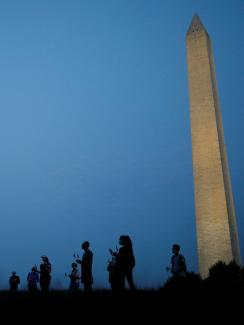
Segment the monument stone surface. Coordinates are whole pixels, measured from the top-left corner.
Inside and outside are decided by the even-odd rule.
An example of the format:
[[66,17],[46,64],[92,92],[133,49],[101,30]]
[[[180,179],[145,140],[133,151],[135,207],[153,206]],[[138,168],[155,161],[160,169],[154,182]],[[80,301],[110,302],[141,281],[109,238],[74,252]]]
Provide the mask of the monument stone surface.
[[218,261],[222,261],[227,263],[234,259],[239,264],[241,263],[240,252],[231,182],[227,158],[217,86],[213,56],[210,38],[205,28],[197,15],[195,15],[186,34],[188,75],[190,102],[190,113],[194,186],[197,237],[199,268],[199,272],[204,279],[208,274],[209,268]]

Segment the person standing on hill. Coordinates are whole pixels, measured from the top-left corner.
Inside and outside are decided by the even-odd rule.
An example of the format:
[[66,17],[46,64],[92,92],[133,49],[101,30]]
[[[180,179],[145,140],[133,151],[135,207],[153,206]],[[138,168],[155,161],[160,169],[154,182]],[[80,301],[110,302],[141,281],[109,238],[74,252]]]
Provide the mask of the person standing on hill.
[[110,249],[110,253],[112,256],[116,256],[118,266],[123,275],[123,282],[125,282],[125,278],[126,279],[131,290],[135,290],[135,287],[133,279],[133,269],[135,266],[135,259],[133,251],[132,241],[128,235],[121,235],[119,239],[119,243],[121,246],[118,252],[115,252]]
[[83,283],[84,289],[85,292],[89,292],[92,291],[93,278],[92,273],[93,254],[91,250],[89,249],[90,245],[91,244],[87,241],[84,241],[81,246],[81,247],[84,251],[82,258],[82,259],[78,258],[77,257],[76,262],[81,265],[81,282]]
[[40,265],[40,284],[42,292],[48,292],[49,290],[51,278],[51,270],[52,272],[51,264],[47,256],[43,255],[42,257],[41,255],[42,261],[42,262]]
[[29,292],[37,292],[38,288],[37,287],[37,283],[39,282],[39,278],[38,271],[36,266],[33,266],[31,272],[28,273],[27,278],[28,288]]
[[17,274],[16,276],[16,272],[14,271],[13,270],[12,274],[9,279],[10,291],[16,291],[18,290],[18,286],[20,283],[20,278]]
[[116,292],[119,291],[124,290],[125,286],[125,278],[123,273],[120,268],[118,263],[117,256],[113,255],[110,261],[108,263],[107,270],[109,273],[109,282],[111,286],[112,291]]
[[180,245],[176,244],[175,243],[172,247],[172,252],[173,254],[171,258],[171,268],[167,268],[167,270],[170,270],[174,277],[179,278],[185,277],[186,275],[186,270],[187,270],[185,258],[181,253],[180,255]]
[[72,263],[71,268],[72,266],[72,270],[70,274],[68,275],[70,279],[70,282],[69,291],[74,292],[75,292],[79,290],[80,276],[79,272],[77,268],[77,263]]

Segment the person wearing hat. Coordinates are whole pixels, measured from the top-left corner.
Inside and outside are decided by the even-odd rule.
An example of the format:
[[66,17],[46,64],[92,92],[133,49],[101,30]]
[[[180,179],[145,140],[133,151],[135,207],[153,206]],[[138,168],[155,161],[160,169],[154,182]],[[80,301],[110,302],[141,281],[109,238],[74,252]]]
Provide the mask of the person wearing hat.
[[44,255],[41,256],[42,262],[40,265],[40,272],[39,270],[40,276],[40,285],[42,292],[48,292],[49,290],[51,278],[51,273],[52,267],[51,269],[51,264],[49,261],[48,257]]
[[14,271],[13,270],[12,274],[9,279],[10,291],[16,291],[18,290],[18,286],[20,283],[20,278],[17,274],[16,276],[16,272]]

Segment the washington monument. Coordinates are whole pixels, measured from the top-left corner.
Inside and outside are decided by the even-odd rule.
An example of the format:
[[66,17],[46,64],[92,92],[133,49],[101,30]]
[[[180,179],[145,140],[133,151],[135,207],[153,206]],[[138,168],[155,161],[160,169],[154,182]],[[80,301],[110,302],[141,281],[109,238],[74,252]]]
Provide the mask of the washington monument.
[[186,36],[189,90],[190,100],[190,112],[193,166],[196,221],[199,267],[199,271],[202,277],[207,277],[209,268],[217,262],[222,261],[227,263],[234,259],[239,264],[241,263],[240,252],[232,190],[227,158],[217,86],[213,56],[210,38],[205,28],[197,15],[195,15],[191,23]]

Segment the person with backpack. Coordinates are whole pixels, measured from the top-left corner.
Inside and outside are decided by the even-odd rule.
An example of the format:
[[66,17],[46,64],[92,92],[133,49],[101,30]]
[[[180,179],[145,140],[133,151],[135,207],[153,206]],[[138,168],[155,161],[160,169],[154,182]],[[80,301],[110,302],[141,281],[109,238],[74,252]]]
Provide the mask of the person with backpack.
[[119,270],[123,275],[123,279],[125,280],[126,279],[131,290],[135,290],[135,287],[133,279],[133,269],[135,266],[135,259],[133,251],[132,241],[128,235],[121,235],[119,238],[119,243],[121,246],[118,251],[119,252],[115,252],[110,249],[110,253],[112,256],[116,256]]
[[10,291],[16,291],[18,290],[18,286],[20,283],[20,278],[17,274],[16,276],[16,272],[14,271],[13,270],[12,274],[9,279]]
[[40,284],[42,292],[48,292],[49,290],[51,278],[51,270],[52,272],[51,264],[47,256],[43,255],[42,257],[41,255],[42,261],[42,262],[40,265],[40,272],[39,270],[40,276]]
[[37,285],[38,281],[39,283],[39,278],[38,271],[36,266],[32,267],[32,268],[31,272],[28,273],[27,278],[28,288],[29,292],[36,292],[38,290]]
[[172,247],[172,252],[173,254],[171,258],[171,268],[166,268],[170,270],[174,277],[181,278],[186,276],[186,272],[187,270],[185,258],[181,253],[180,255],[180,245],[176,244],[175,243]]

